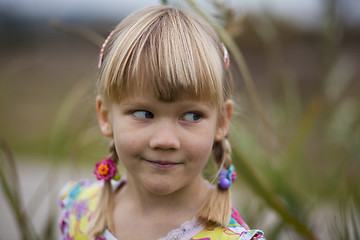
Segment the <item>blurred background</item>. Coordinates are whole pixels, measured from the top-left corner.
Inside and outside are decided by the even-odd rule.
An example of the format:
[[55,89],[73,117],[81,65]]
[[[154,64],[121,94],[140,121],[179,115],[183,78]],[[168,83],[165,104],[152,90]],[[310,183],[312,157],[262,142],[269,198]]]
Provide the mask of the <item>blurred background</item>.
[[175,1],[139,0],[135,1],[103,0],[0,0],[0,149],[0,173],[2,189],[0,193],[0,239],[56,239],[59,234],[57,224],[58,213],[57,194],[66,181],[84,178],[94,179],[92,173],[94,164],[107,154],[108,140],[101,136],[97,126],[94,104],[99,50],[105,38],[118,22],[133,11],[150,5],[165,4],[193,9],[205,15],[214,26],[229,49],[235,84],[235,96],[237,107],[231,133],[234,161],[239,177],[233,190],[234,203],[250,226],[263,229],[268,239],[360,239],[360,67],[360,1],[356,0],[233,0]]

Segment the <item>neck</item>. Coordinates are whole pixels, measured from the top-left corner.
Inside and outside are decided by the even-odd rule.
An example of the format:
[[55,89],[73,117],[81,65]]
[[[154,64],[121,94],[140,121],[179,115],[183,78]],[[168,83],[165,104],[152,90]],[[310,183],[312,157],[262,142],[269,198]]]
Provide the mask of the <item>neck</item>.
[[190,183],[178,190],[169,194],[161,195],[151,192],[139,185],[135,184],[132,178],[128,175],[127,183],[118,195],[119,200],[123,204],[124,202],[133,210],[144,216],[157,215],[180,214],[187,218],[194,216],[204,203],[209,194],[211,187],[211,185],[199,175],[199,176]]

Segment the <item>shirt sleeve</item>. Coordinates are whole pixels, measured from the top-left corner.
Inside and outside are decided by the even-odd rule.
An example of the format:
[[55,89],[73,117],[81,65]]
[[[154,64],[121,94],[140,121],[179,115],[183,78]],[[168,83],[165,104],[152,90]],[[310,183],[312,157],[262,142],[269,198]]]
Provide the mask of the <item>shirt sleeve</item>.
[[101,186],[96,182],[86,180],[82,180],[78,182],[70,182],[65,185],[60,192],[59,197],[59,202],[61,210],[59,222],[59,225],[61,233],[61,239],[65,240],[72,239],[88,239],[86,232],[87,227],[91,219],[92,214],[96,206],[98,199],[98,197]]

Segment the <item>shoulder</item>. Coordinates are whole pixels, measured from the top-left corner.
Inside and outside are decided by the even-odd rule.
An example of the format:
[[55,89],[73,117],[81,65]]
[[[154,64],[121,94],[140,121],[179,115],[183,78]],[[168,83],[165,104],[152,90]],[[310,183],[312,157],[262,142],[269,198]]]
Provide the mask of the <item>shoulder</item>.
[[85,232],[92,215],[97,203],[99,195],[99,192],[102,186],[102,183],[93,181],[86,180],[82,180],[77,182],[70,182],[65,185],[60,192],[59,198],[59,202],[61,209],[61,215],[59,223],[62,235],[62,239],[87,239]]
[[237,209],[233,207],[232,209],[232,213],[230,221],[227,227],[222,227],[218,226],[208,227],[206,228],[193,238],[191,240],[209,239],[210,240],[214,239],[219,240],[265,240],[263,232],[259,230],[250,230],[246,223],[243,220]]
[[230,221],[228,227],[228,229],[240,235],[238,239],[241,240],[265,240],[264,234],[261,230],[255,229],[250,229],[243,219],[238,211],[235,207],[232,207],[232,213]]
[[59,196],[60,205],[62,208],[68,206],[74,200],[80,198],[84,198],[88,197],[88,195],[94,192],[98,192],[102,185],[102,183],[100,182],[93,181],[84,179],[76,182],[72,181],[68,182],[61,190]]

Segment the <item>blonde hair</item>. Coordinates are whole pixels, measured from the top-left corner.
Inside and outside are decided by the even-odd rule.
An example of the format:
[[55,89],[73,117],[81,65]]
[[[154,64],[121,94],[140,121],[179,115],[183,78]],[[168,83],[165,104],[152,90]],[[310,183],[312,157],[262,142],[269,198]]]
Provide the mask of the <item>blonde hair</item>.
[[[124,99],[135,94],[140,94],[151,89],[157,98],[162,101],[174,101],[185,94],[191,98],[208,102],[222,111],[225,101],[231,98],[232,84],[230,73],[224,66],[224,55],[220,40],[215,32],[208,23],[196,14],[165,6],[155,6],[138,11],[129,16],[117,25],[104,50],[98,83],[98,91],[105,103],[120,102]],[[228,224],[231,212],[230,190],[222,190],[216,187],[212,191],[207,201],[197,215],[199,220],[203,220],[206,225],[218,224],[224,227]],[[104,186],[96,209],[88,229],[89,237],[95,237],[102,233],[105,227],[113,231],[113,191],[110,183],[106,182]],[[214,159],[219,169],[228,169],[231,164],[231,153],[229,141],[225,138],[223,141],[214,143],[213,151]],[[109,152],[114,161],[119,161],[113,142]]]

